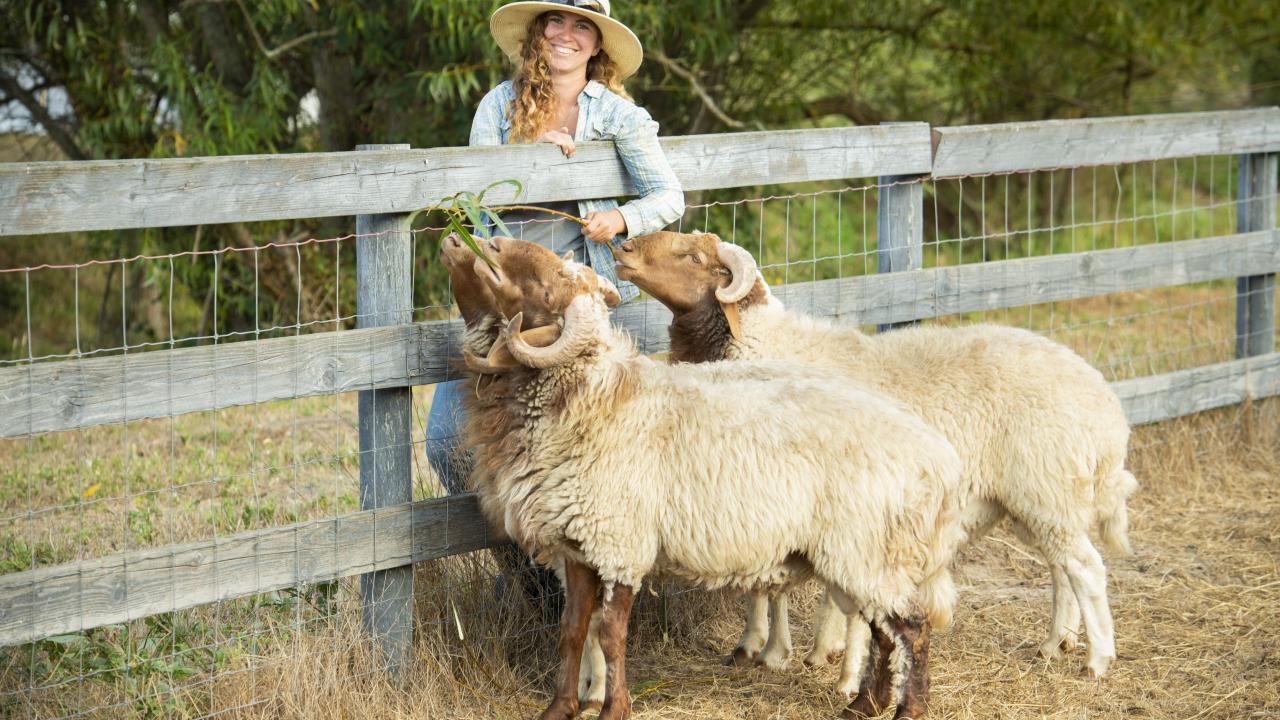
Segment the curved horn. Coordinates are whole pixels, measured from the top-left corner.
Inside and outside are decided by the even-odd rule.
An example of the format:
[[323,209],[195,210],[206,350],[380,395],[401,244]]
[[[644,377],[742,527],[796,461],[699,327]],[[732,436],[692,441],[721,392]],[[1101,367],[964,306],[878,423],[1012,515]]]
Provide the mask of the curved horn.
[[613,308],[620,304],[621,300],[620,294],[616,286],[609,280],[602,276],[597,276],[599,287],[602,292],[607,307]]
[[722,303],[735,303],[745,298],[755,284],[757,275],[757,267],[754,259],[749,252],[739,246],[721,241],[717,243],[717,254],[721,262],[730,270],[732,277],[729,285],[716,291],[716,299]]
[[564,326],[558,339],[546,347],[534,347],[520,335],[523,313],[518,313],[509,323],[507,329],[507,347],[513,357],[522,364],[535,369],[543,369],[563,364],[580,355],[593,338],[596,323],[590,306],[592,299],[585,295],[580,295],[571,302],[564,312]]

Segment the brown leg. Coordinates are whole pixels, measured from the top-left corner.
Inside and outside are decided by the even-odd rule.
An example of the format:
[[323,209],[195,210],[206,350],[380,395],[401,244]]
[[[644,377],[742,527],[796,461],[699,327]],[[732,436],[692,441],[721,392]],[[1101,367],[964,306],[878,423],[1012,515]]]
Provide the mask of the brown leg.
[[593,569],[580,563],[565,559],[566,590],[565,605],[561,621],[560,658],[561,662],[556,694],[551,704],[540,716],[541,720],[573,720],[579,709],[578,686],[582,652],[590,620],[595,604],[600,584],[599,577]]
[[909,619],[891,618],[888,622],[890,632],[896,635],[903,651],[908,655],[906,659],[905,676],[902,681],[902,697],[894,715],[894,720],[921,720],[927,713],[929,687],[928,666],[928,653],[931,629],[929,622],[921,614],[914,614]]
[[606,697],[599,720],[625,720],[631,716],[631,700],[628,689],[625,670],[626,641],[629,621],[634,595],[633,587],[617,585],[613,589],[612,598],[604,604],[603,616],[600,628],[599,638],[607,669]]
[[[893,681],[890,658],[894,645],[892,637],[876,622],[871,622],[871,644],[867,662],[868,666],[863,674],[858,694],[843,713],[843,717],[858,719],[877,717],[890,706]],[[853,651],[847,648],[846,652]]]

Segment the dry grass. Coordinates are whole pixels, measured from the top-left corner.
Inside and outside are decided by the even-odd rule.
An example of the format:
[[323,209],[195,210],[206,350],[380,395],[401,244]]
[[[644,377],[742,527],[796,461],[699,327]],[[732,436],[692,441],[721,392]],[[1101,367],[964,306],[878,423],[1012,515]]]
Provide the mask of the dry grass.
[[[1039,563],[1002,530],[967,549],[958,565],[961,600],[954,628],[934,638],[932,661],[932,716],[939,719],[1280,718],[1280,633],[1275,626],[1280,598],[1280,461],[1279,400],[1136,429],[1130,462],[1144,485],[1131,502],[1133,555],[1107,559],[1120,658],[1104,681],[1081,679],[1082,650],[1051,664],[1034,657],[1048,616],[1048,579]],[[242,656],[194,692],[200,712],[229,709],[229,716],[249,718],[533,718],[550,695],[555,626],[516,594],[496,595],[487,552],[424,565],[418,569],[418,642],[413,663],[399,687],[374,671],[353,609],[302,633],[286,635],[261,654]],[[629,669],[636,718],[807,718],[836,716],[844,703],[831,692],[836,670],[795,667],[783,672],[725,667],[720,660],[736,641],[741,614],[738,601],[724,595],[682,590],[642,596],[632,623]],[[798,654],[804,652],[812,591],[793,602]]]
[[[1040,563],[1003,530],[966,550],[956,572],[962,593],[954,628],[935,637],[932,668],[934,718],[1280,718],[1280,632],[1274,628],[1280,597],[1280,403],[1277,399],[1136,429],[1129,459],[1144,486],[1131,501],[1133,556],[1107,559],[1120,658],[1103,682],[1081,680],[1082,649],[1051,665],[1034,658],[1048,619],[1048,578]],[[393,686],[376,666],[361,630],[357,580],[342,581],[330,601],[314,588],[220,603],[89,633],[89,648],[58,660],[47,646],[0,649],[0,717],[460,718],[532,718],[548,699],[554,670],[555,621],[514,593],[495,596],[495,565],[487,552],[422,564],[417,570],[418,643],[404,682]],[[0,556],[7,572],[26,567],[27,558],[42,565],[348,512],[356,507],[355,395],[267,404],[2,442]],[[796,666],[782,673],[721,665],[741,629],[741,602],[724,594],[662,587],[640,598],[632,625],[628,670],[637,718],[803,718],[836,716],[844,703],[832,693],[836,670],[801,668],[816,589],[793,600]],[[1204,286],[1148,294],[971,318],[1025,325],[1079,349],[1112,378],[1224,360],[1231,353],[1230,313],[1221,310],[1230,289]],[[417,498],[439,492],[415,446]],[[414,441],[419,443],[430,393],[416,392]],[[116,663],[112,671],[94,669],[102,659]]]

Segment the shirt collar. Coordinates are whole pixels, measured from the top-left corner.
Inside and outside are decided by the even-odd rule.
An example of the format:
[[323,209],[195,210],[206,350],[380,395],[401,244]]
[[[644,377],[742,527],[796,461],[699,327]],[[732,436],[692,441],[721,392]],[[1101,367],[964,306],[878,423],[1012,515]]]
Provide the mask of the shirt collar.
[[602,96],[607,89],[603,84],[595,80],[589,80],[582,92],[584,94],[592,98],[598,98]]

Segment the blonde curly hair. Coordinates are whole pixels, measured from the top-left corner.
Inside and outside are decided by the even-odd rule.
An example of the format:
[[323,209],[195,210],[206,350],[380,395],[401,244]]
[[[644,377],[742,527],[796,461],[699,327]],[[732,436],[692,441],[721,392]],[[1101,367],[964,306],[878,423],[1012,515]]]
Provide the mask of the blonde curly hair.
[[[547,12],[530,22],[528,33],[521,49],[520,64],[512,80],[515,96],[507,109],[511,124],[508,140],[509,144],[533,142],[547,130],[556,102],[549,69],[545,59]],[[587,78],[601,83],[611,91],[627,99],[631,99],[618,78],[618,67],[602,48],[587,64]]]

